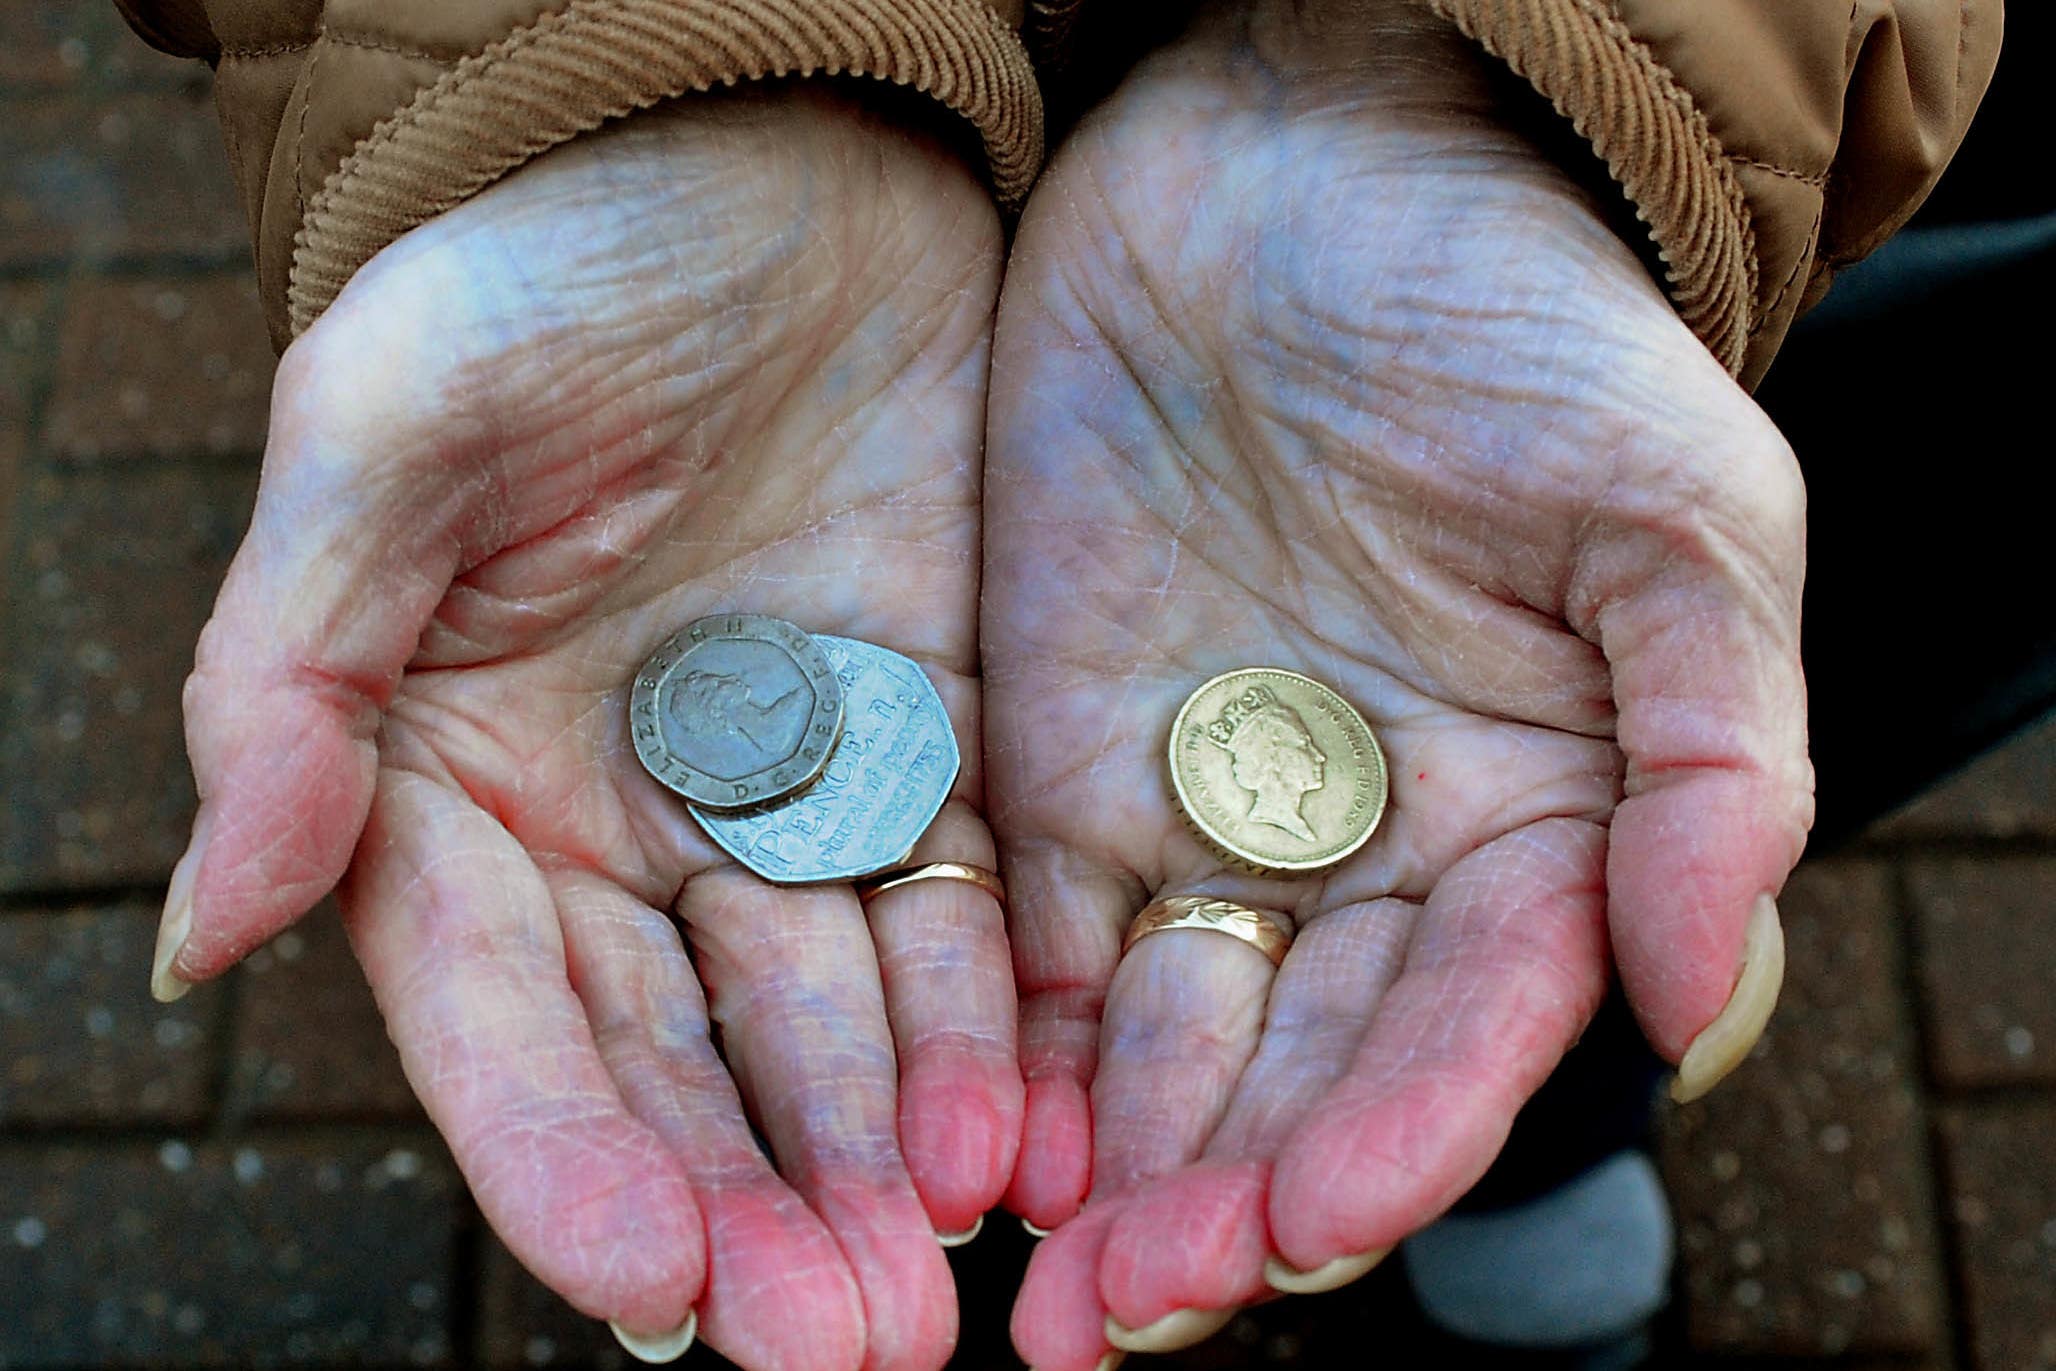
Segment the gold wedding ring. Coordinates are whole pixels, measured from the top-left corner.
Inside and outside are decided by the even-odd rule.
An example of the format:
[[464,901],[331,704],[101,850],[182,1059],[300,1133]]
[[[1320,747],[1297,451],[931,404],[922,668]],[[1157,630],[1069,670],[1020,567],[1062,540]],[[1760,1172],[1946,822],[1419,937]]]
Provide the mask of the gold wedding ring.
[[1274,967],[1282,964],[1293,938],[1282,919],[1227,900],[1200,896],[1160,897],[1147,906],[1131,924],[1121,948],[1124,956],[1145,936],[1172,929],[1193,928],[1225,934],[1249,944],[1271,961]]
[[912,866],[896,868],[856,882],[855,889],[860,902],[867,904],[887,891],[927,880],[949,880],[969,883],[987,892],[1004,908],[1007,902],[1004,885],[996,873],[978,866],[954,862],[934,862]]

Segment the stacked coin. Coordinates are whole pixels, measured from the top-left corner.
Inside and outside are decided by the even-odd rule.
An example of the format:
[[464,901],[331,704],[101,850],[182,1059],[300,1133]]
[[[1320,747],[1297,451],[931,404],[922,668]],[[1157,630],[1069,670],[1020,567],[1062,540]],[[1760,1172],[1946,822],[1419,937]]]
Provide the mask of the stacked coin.
[[782,885],[855,880],[901,864],[938,813],[958,776],[960,757],[951,723],[935,690],[916,662],[863,640],[808,634],[782,619],[736,613],[699,620],[666,640],[640,669],[631,688],[630,725],[637,756],[656,779],[685,798],[693,816],[716,843],[759,876]]

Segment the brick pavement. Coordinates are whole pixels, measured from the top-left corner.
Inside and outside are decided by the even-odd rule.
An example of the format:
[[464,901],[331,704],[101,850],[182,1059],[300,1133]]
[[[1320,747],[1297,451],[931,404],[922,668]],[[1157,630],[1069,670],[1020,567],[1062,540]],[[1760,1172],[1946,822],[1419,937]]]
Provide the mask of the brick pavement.
[[[536,1286],[485,1232],[412,1100],[329,910],[225,980],[167,1009],[143,988],[154,913],[190,811],[176,707],[190,644],[248,508],[271,364],[243,266],[244,233],[197,72],[144,51],[103,3],[20,0],[0,9],[0,608],[0,1133],[0,1367],[362,1364],[505,1368],[622,1362],[603,1332]],[[2052,721],[1875,828],[1851,849],[1808,861],[1784,902],[1793,964],[1785,1006],[1753,1062],[1706,1102],[1664,1113],[1659,1147],[1678,1205],[1682,1255],[1664,1364],[2025,1371],[2056,1364],[2056,725]],[[1175,1366],[1361,1365],[1369,1348],[1430,1347],[1384,1271],[1358,1290],[1259,1310]],[[957,1261],[969,1314],[960,1367],[1004,1367],[1003,1308],[1029,1244],[998,1222]]]

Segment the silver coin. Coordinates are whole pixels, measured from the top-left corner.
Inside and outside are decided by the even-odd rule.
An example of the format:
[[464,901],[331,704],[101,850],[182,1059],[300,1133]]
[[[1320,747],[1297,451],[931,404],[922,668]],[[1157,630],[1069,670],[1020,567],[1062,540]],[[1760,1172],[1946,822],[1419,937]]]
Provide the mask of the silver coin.
[[803,789],[817,779],[835,748],[844,711],[843,692],[828,658],[810,635],[784,620],[762,615],[732,614],[699,619],[665,641],[639,670],[631,689],[630,730],[637,756],[655,778],[693,804],[715,809],[735,809],[769,803]]
[[950,720],[926,673],[911,659],[870,643],[826,635],[814,637],[831,662],[845,698],[845,724],[842,737],[818,782],[799,795],[745,813],[719,814],[694,806],[691,812],[716,843],[757,874],[781,885],[853,880],[903,863],[934,819],[957,779],[961,759]]

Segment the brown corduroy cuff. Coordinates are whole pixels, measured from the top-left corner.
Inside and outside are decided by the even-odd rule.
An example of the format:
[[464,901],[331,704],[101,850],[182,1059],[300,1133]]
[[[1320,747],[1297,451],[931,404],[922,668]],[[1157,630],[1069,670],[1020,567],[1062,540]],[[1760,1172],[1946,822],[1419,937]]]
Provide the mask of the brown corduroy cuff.
[[1023,198],[1043,155],[1043,102],[1035,73],[1018,31],[1019,0],[439,0],[430,6],[361,0],[116,0],[140,35],[157,46],[217,65],[216,95],[229,153],[251,220],[267,322],[279,348],[310,326],[370,258],[406,232],[467,199],[534,156],[618,117],[688,94],[764,78],[836,75],[877,79],[925,94],[966,121],[982,142],[995,196],[1008,206]]
[[369,257],[408,229],[458,204],[530,157],[602,123],[666,99],[742,80],[782,75],[841,74],[876,77],[927,92],[971,122],[984,143],[996,195],[1004,204],[1020,201],[1041,157],[1041,99],[1017,35],[980,0],[812,0],[803,8],[774,0],[577,0],[459,63],[359,143],[308,203],[294,243],[287,301],[292,333],[304,331]]

